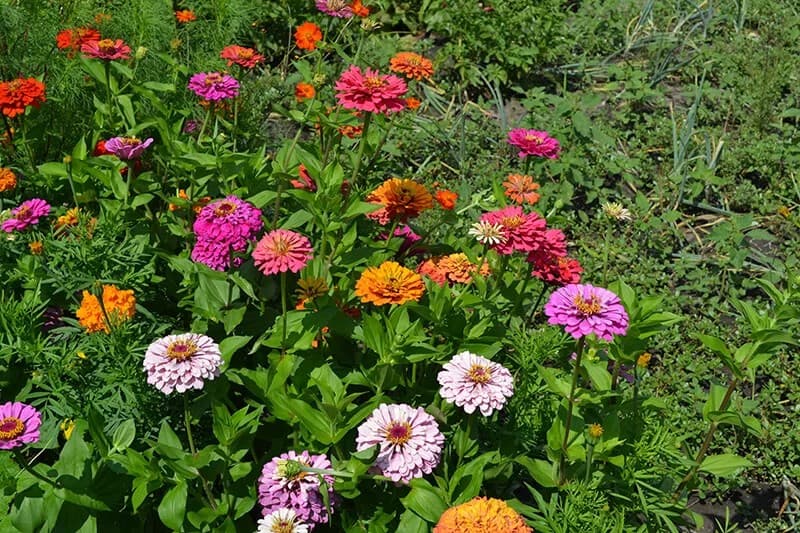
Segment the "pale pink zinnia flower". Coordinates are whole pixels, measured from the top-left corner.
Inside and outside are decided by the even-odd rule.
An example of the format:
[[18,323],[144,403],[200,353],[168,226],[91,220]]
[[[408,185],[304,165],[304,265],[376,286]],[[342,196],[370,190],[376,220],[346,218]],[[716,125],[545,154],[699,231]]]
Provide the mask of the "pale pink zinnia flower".
[[200,97],[211,102],[234,98],[239,95],[239,82],[231,76],[217,72],[206,73],[202,72],[193,75],[190,79],[187,87]]
[[[329,523],[329,517],[321,492],[322,488],[318,474],[309,472],[305,468],[328,470],[332,465],[326,455],[311,455],[307,450],[299,454],[289,451],[265,464],[258,482],[258,497],[264,517],[281,509],[292,509],[302,521],[307,524],[310,531],[319,523]],[[334,478],[326,473],[323,477],[327,486],[328,500],[332,510],[334,503]]]
[[609,290],[587,284],[571,284],[560,288],[553,293],[544,308],[544,312],[549,318],[548,323],[553,324],[564,325],[567,332],[577,339],[594,333],[598,338],[611,341],[614,335],[624,335],[628,328],[629,318],[618,296]]
[[529,129],[518,128],[509,131],[507,142],[511,145],[519,149],[518,155],[521,159],[530,155],[552,159],[556,159],[560,151],[559,141],[549,136],[548,132]]
[[404,96],[407,90],[407,86],[404,80],[394,75],[382,75],[377,71],[367,68],[363,73],[358,66],[352,65],[341,76],[335,85],[337,99],[339,104],[348,109],[354,109],[369,112],[386,113],[400,111],[406,106]]
[[50,213],[51,207],[46,201],[38,198],[34,198],[24,202],[12,210],[12,218],[3,221],[1,228],[5,232],[10,233],[14,231],[21,231],[32,225],[37,225],[41,218],[46,216]]
[[377,445],[379,450],[374,466],[384,476],[389,478],[393,481],[407,484],[411,480],[432,472],[439,463],[445,439],[433,417],[420,407],[416,409],[406,404],[381,404],[364,423],[359,426],[356,442],[358,452]]
[[283,229],[277,229],[264,235],[256,245],[252,254],[257,268],[265,275],[270,275],[287,271],[298,272],[312,259],[313,249],[308,238],[298,233]]
[[125,44],[123,40],[101,39],[103,40],[91,41],[82,44],[81,49],[82,53],[91,58],[99,59],[109,61],[109,60],[130,59],[131,48]]
[[505,240],[491,244],[492,248],[502,255],[509,255],[515,251],[528,253],[540,246],[546,240],[546,221],[535,212],[526,214],[520,206],[510,206],[499,210],[485,213],[480,218],[481,222],[492,224],[499,224],[502,228]]
[[341,18],[350,18],[354,16],[350,3],[346,0],[316,0],[316,7],[322,12],[330,16]]
[[148,373],[147,382],[165,394],[169,394],[175,391],[182,393],[189,389],[202,389],[206,380],[212,380],[220,374],[219,368],[222,363],[220,348],[211,338],[201,334],[187,333],[176,335],[169,335],[154,342],[147,349],[143,363],[144,369]]
[[154,138],[148,138],[143,141],[135,137],[115,137],[105,141],[105,149],[122,160],[129,160],[138,158],[144,151],[147,148],[154,142]]
[[34,407],[20,402],[8,402],[0,406],[0,450],[8,450],[38,441],[40,437],[41,415]]
[[258,525],[257,533],[307,533],[310,531],[309,526],[301,521],[294,510],[289,508],[281,508],[259,519],[257,523]]
[[464,351],[454,356],[450,362],[446,363],[437,378],[441,386],[440,393],[445,400],[463,408],[466,413],[471,414],[477,409],[485,416],[490,416],[494,410],[501,410],[506,402],[513,394],[513,378],[510,372],[502,365],[468,351]]

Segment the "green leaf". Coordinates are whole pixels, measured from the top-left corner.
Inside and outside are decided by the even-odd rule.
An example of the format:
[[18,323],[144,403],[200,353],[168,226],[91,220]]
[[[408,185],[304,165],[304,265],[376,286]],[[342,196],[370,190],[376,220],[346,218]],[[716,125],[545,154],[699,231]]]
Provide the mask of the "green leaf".
[[532,459],[526,456],[520,456],[514,460],[524,467],[537,483],[543,487],[556,487],[558,483],[556,465],[541,459]]
[[251,340],[252,336],[232,336],[221,341],[219,345],[222,358],[226,365],[229,363],[234,353],[243,347]]
[[136,430],[134,420],[129,419],[122,422],[115,430],[112,439],[112,451],[124,451],[129,447],[135,438]]
[[590,361],[587,359],[582,360],[582,367],[586,370],[593,387],[599,391],[606,391],[611,389],[612,378],[611,374],[607,371],[607,364],[603,361]]
[[536,365],[540,375],[544,380],[550,391],[564,398],[568,398],[570,390],[570,383],[557,377],[555,369],[547,368],[538,364]]
[[166,493],[158,507],[158,515],[162,522],[171,529],[181,531],[186,509],[186,504],[188,489],[185,481],[181,481]]
[[397,528],[396,533],[428,533],[430,530],[428,524],[416,514],[410,510],[406,510],[400,517],[400,521]]
[[745,458],[732,454],[720,454],[705,457],[698,470],[720,476],[728,476],[743,468],[752,466],[752,462]]
[[437,522],[440,517],[448,507],[441,489],[434,487],[426,480],[418,477],[410,482],[411,490],[408,495],[401,499],[404,506],[418,515],[428,522],[433,523]]
[[159,432],[158,438],[158,442],[165,445],[182,450],[182,445],[180,439],[174,431],[170,426],[166,420],[164,420],[161,425]]

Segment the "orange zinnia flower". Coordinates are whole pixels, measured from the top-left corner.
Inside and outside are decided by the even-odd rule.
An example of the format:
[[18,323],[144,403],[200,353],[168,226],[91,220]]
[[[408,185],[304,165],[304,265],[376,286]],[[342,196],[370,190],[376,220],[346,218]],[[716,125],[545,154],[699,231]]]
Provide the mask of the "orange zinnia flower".
[[250,69],[254,67],[266,58],[262,55],[257,53],[254,49],[237,45],[230,45],[221,50],[220,57],[227,60],[227,67],[236,64],[245,68]]
[[437,191],[435,195],[436,200],[442,208],[446,210],[450,210],[454,209],[456,202],[458,198],[458,194],[450,190],[443,189]]
[[322,40],[322,33],[320,27],[311,22],[305,22],[297,27],[294,37],[297,47],[304,50],[311,51],[316,50],[316,43]]
[[370,13],[369,8],[363,5],[362,0],[354,0],[350,7],[354,15],[361,17],[367,17]]
[[539,184],[535,183],[531,176],[518,174],[510,174],[502,185],[505,190],[505,196],[519,204],[527,203],[531,205],[536,203],[541,196],[535,191],[539,189]]
[[194,12],[190,10],[180,10],[175,12],[175,15],[177,22],[183,24],[196,20],[196,16]]
[[301,82],[295,85],[295,98],[298,103],[311,98],[315,97],[315,90],[312,84]]
[[438,263],[438,268],[444,272],[449,281],[457,283],[468,283],[472,281],[473,275],[477,273],[485,277],[491,273],[487,262],[483,261],[481,267],[469,261],[468,257],[463,253],[454,253],[441,258]]
[[409,301],[418,301],[424,293],[424,286],[421,276],[413,271],[393,261],[385,261],[378,267],[368,267],[362,274],[356,284],[356,294],[364,304],[372,301],[375,305],[396,304],[402,304]]
[[346,125],[338,128],[339,133],[351,139],[361,135],[363,128],[362,126]]
[[416,80],[429,79],[433,74],[433,66],[431,61],[418,54],[411,52],[400,52],[390,59],[390,70],[404,74],[407,78]]
[[46,100],[45,95],[45,84],[32,77],[25,79],[19,78],[9,82],[0,82],[0,112],[11,118],[24,113],[26,108],[30,106],[38,107]]
[[79,50],[84,43],[100,40],[101,36],[99,32],[90,28],[78,28],[76,29],[66,29],[58,33],[56,37],[56,43],[58,48],[62,50],[68,49],[74,52]]
[[409,97],[405,99],[406,101],[406,107],[410,110],[415,110],[419,108],[422,102],[418,99],[413,97]]
[[441,286],[444,286],[447,282],[447,273],[439,267],[439,258],[430,258],[419,264],[416,271],[420,274],[428,277]]
[[16,176],[12,170],[4,167],[0,167],[0,192],[4,192],[9,190],[13,190],[17,186],[17,181]]
[[409,218],[417,216],[423,211],[433,207],[433,198],[424,186],[410,179],[391,178],[383,183],[374,191],[367,196],[366,201],[381,204],[382,208],[366,216],[376,221],[383,225],[393,220],[405,221]]
[[134,317],[136,301],[132,290],[120,290],[114,285],[103,285],[102,307],[97,297],[88,291],[84,290],[81,305],[76,314],[80,324],[86,329],[87,333],[102,331],[110,333],[110,326],[117,326]]
[[432,533],[532,533],[533,529],[526,525],[522,517],[502,500],[491,498],[479,497],[465,503],[451,508],[443,513]]

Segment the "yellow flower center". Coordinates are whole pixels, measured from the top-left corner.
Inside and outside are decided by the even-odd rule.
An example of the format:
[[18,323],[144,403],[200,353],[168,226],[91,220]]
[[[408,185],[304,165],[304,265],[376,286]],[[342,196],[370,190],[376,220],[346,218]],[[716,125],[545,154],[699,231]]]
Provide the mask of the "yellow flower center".
[[124,137],[120,139],[122,143],[129,146],[137,146],[142,143],[141,142],[138,138],[134,137]]
[[515,216],[505,217],[501,220],[501,224],[506,227],[511,228],[515,228],[519,226],[523,223],[524,219],[523,217],[518,215],[513,215]]
[[384,79],[380,76],[370,76],[366,78],[364,84],[367,88],[374,89],[381,88],[384,84]]
[[25,426],[21,419],[14,417],[6,417],[0,421],[0,441],[8,441],[17,437],[23,433]]
[[333,10],[340,10],[346,7],[347,7],[347,1],[345,0],[328,0],[327,5],[328,9]]
[[21,206],[18,210],[16,215],[15,216],[16,219],[20,220],[25,218],[29,216],[31,212],[30,208],[27,206]]
[[179,361],[183,361],[190,358],[196,354],[198,347],[193,341],[175,341],[168,346],[166,356],[167,358]]
[[214,208],[214,214],[219,217],[223,217],[229,215],[234,212],[237,208],[236,204],[232,202],[228,201],[223,201]]
[[253,57],[254,53],[252,49],[244,48],[240,48],[238,49],[237,50],[237,57],[241,59],[249,59]]
[[278,255],[283,256],[287,254],[290,250],[290,246],[288,242],[283,237],[279,237],[274,241],[273,248],[274,253]]
[[468,372],[468,379],[474,383],[481,384],[487,383],[490,381],[492,376],[491,371],[488,367],[478,364],[473,364]]
[[221,74],[217,73],[211,73],[206,76],[204,83],[206,86],[210,86],[223,81],[223,78]]
[[581,314],[588,316],[600,313],[602,308],[598,298],[594,294],[589,301],[584,300],[581,295],[576,295],[573,301],[574,305]]
[[406,443],[411,439],[412,433],[411,425],[407,422],[392,421],[385,432],[385,438],[394,445],[402,445]]
[[108,39],[103,39],[97,42],[98,49],[105,53],[109,53],[114,52],[116,48],[114,40]]
[[533,134],[528,134],[523,138],[527,141],[530,142],[534,142],[537,144],[542,144],[543,140],[541,137]]
[[294,528],[293,521],[281,519],[273,524],[271,529],[271,533],[294,533]]

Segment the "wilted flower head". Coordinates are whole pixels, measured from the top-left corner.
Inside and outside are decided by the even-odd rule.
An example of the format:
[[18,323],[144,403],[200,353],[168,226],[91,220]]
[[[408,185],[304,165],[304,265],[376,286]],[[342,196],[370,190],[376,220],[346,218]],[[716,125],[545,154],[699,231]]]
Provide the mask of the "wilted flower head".
[[632,219],[631,214],[629,210],[623,207],[621,203],[615,202],[605,202],[601,207],[604,214],[610,218],[621,221],[628,221]]
[[471,414],[477,409],[485,416],[490,416],[494,410],[501,410],[506,402],[513,394],[513,378],[510,372],[502,365],[468,351],[464,351],[454,356],[451,361],[445,364],[437,379],[441,386],[440,393],[445,400],[463,408],[466,413]]
[[405,106],[404,96],[407,90],[406,82],[394,75],[383,75],[378,72],[368,68],[363,73],[359,66],[352,65],[341,76],[335,85],[336,97],[339,104],[348,109],[387,114],[391,112],[401,111]]
[[278,229],[265,234],[257,244],[252,254],[257,268],[265,275],[270,275],[289,271],[298,272],[313,258],[313,249],[308,238],[301,234],[286,229]]
[[406,404],[381,404],[364,423],[358,426],[357,451],[361,451],[376,445],[380,448],[374,465],[376,470],[393,481],[407,484],[411,480],[431,473],[439,463],[445,439],[433,417],[420,407],[416,409]]
[[105,150],[123,160],[127,160],[136,159],[154,142],[154,138],[148,138],[143,141],[135,137],[115,137],[105,141]]
[[227,60],[227,65],[230,66],[236,64],[244,68],[251,69],[260,63],[264,61],[265,57],[262,55],[257,53],[254,49],[237,45],[230,45],[221,50],[220,57]]
[[518,128],[510,131],[507,140],[509,144],[519,149],[518,155],[521,159],[530,155],[552,159],[556,159],[560,151],[559,141],[549,136],[548,132]]
[[169,335],[153,342],[146,351],[143,366],[148,375],[147,382],[166,395],[175,391],[182,393],[190,389],[202,389],[206,380],[212,380],[220,374],[219,368],[222,363],[220,349],[213,339],[204,335],[193,333],[187,333],[176,335]]
[[351,7],[351,3],[347,0],[316,0],[316,6],[319,11],[331,16],[341,18],[351,18],[354,14]]
[[91,58],[99,59],[107,61],[114,60],[125,60],[130,58],[131,48],[120,39],[115,40],[109,39],[102,39],[100,40],[84,42],[81,46],[81,52]]
[[0,82],[0,112],[7,117],[12,118],[18,115],[24,114],[27,107],[32,106],[37,108],[46,101],[45,92],[45,84],[33,77],[27,78],[18,78],[11,81],[4,82]]
[[502,500],[491,498],[477,497],[465,503],[448,509],[442,514],[432,533],[532,533],[533,529],[526,525],[522,517]]
[[290,180],[290,182],[294,188],[299,189],[306,190],[310,192],[316,192],[317,188],[316,182],[314,180],[310,175],[307,170],[304,164],[301,163],[298,168],[298,176],[299,180]]
[[258,526],[257,533],[307,533],[310,531],[309,526],[303,523],[299,518],[294,510],[290,508],[281,508],[270,513],[258,520]]
[[190,79],[187,87],[200,97],[211,102],[216,102],[225,99],[235,98],[239,93],[239,83],[236,79],[229,75],[216,72],[202,72],[193,75]]
[[0,450],[9,450],[38,441],[40,436],[39,429],[41,425],[41,414],[32,406],[19,402],[8,402],[0,405]]
[[12,217],[4,221],[0,227],[7,233],[24,230],[30,226],[38,224],[41,218],[46,216],[50,213],[51,207],[45,200],[36,198],[25,201],[11,211]]
[[360,297],[363,303],[372,303],[376,305],[395,304],[402,304],[409,301],[418,301],[424,293],[424,284],[419,274],[393,261],[385,261],[378,267],[368,267],[361,275],[356,284],[355,294]]
[[411,52],[400,52],[390,59],[390,70],[394,72],[401,73],[408,78],[417,80],[428,79],[433,75],[433,66],[430,60],[418,54]]
[[544,308],[544,312],[549,318],[548,323],[553,324],[564,325],[567,332],[577,339],[594,333],[599,338],[609,341],[613,340],[613,335],[624,335],[627,331],[629,318],[618,296],[606,289],[589,285],[571,284],[560,288],[553,293]]

